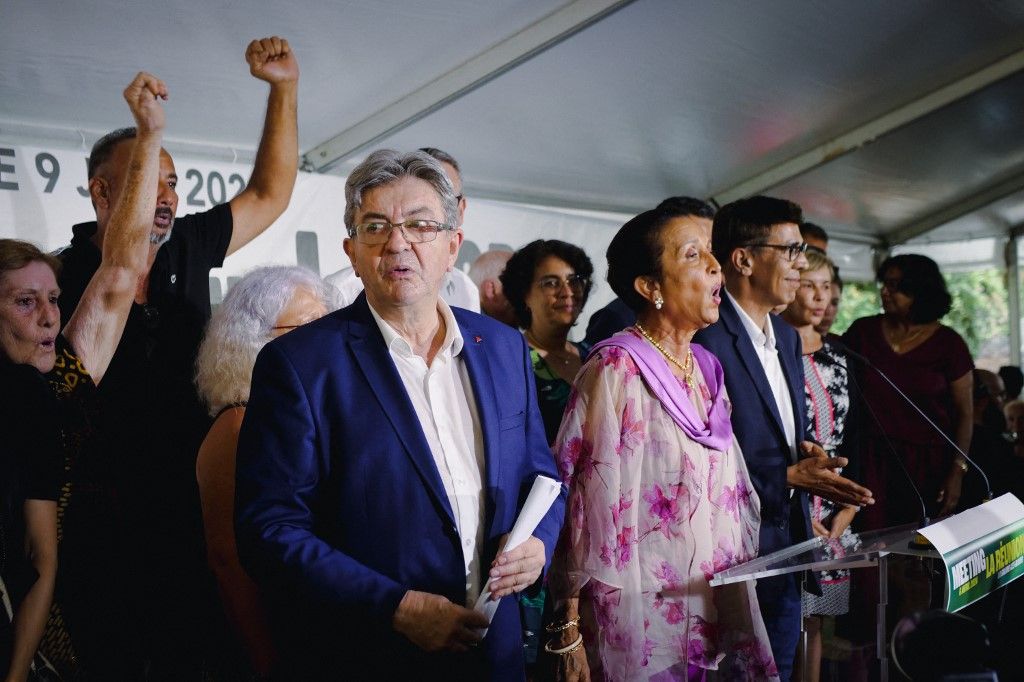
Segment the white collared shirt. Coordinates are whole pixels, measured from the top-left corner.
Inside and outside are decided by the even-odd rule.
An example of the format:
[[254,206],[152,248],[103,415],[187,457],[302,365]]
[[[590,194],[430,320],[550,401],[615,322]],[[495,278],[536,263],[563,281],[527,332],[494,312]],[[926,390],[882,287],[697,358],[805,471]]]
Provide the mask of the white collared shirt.
[[779,360],[774,331],[769,312],[766,316],[763,329],[758,326],[726,289],[726,294],[737,311],[766,375],[775,400],[791,455],[795,460],[798,443],[796,429],[796,422],[787,381]]
[[463,349],[463,338],[449,306],[439,298],[438,309],[445,327],[445,337],[429,368],[424,359],[414,353],[411,345],[370,306],[370,310],[379,328],[417,415],[455,517],[466,569],[467,607],[474,605],[481,588],[481,571],[479,550],[483,542],[485,511],[483,481],[485,465],[483,438],[472,387],[464,361],[460,356]]

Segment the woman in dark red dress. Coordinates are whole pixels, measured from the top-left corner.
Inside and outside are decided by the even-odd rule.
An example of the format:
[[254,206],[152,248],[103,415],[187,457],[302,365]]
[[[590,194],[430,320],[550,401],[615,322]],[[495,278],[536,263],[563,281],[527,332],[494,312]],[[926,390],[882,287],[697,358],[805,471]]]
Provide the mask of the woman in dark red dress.
[[[969,449],[972,430],[972,360],[964,340],[953,330],[938,321],[950,310],[951,300],[937,263],[922,255],[908,254],[887,258],[877,270],[883,314],[857,320],[844,335],[844,342],[867,358],[907,394],[965,453]],[[967,462],[876,373],[861,367],[860,378],[867,413],[862,475],[864,485],[875,492],[876,504],[862,511],[861,528],[872,529],[913,522],[921,516],[920,506],[896,459],[901,459],[924,499],[929,517],[943,516],[956,510]]]

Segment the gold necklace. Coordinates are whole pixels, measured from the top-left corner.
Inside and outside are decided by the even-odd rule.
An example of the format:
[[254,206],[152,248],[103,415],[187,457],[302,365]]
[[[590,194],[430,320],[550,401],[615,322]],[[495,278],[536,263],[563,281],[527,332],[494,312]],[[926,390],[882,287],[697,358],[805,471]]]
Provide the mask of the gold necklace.
[[897,341],[893,340],[894,336],[893,329],[890,328],[889,333],[889,343],[894,352],[898,353],[901,351],[901,347],[913,341],[925,331],[927,328],[922,326],[911,332],[905,334]]
[[693,389],[693,373],[694,359],[692,349],[688,347],[685,362],[681,361],[661,346],[643,327],[638,321],[634,326],[644,338],[650,342],[661,354],[680,369],[683,373],[684,380],[691,390]]

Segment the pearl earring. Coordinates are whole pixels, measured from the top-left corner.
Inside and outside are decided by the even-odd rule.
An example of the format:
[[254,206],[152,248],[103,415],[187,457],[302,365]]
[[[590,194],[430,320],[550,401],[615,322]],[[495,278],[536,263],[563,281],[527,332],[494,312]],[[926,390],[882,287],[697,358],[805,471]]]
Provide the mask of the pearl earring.
[[660,294],[656,294],[654,300],[654,305],[657,311],[663,307],[664,301]]

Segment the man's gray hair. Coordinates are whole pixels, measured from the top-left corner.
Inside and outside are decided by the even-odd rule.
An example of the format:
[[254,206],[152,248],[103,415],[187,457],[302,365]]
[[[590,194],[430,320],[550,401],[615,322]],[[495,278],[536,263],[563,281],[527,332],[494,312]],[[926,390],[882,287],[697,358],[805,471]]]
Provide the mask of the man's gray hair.
[[461,175],[461,169],[459,163],[452,155],[445,151],[435,147],[422,147],[417,150],[426,153],[440,162],[450,164],[455,170],[455,171]]
[[438,161],[425,152],[419,151],[404,153],[388,149],[374,151],[350,173],[346,182],[345,189],[346,206],[344,216],[344,223],[350,237],[354,236],[355,218],[362,205],[364,193],[373,188],[390,184],[404,177],[413,177],[421,179],[429,183],[439,196],[445,216],[444,222],[453,226],[458,225],[458,201],[451,181]]
[[490,250],[480,255],[471,265],[468,274],[470,278],[479,289],[486,280],[497,280],[504,270],[507,263],[513,254],[513,251],[497,250]]
[[297,291],[306,289],[330,311],[339,308],[340,296],[337,289],[306,268],[295,266],[270,266],[255,269],[247,274],[231,288],[212,316],[197,356],[195,380],[199,395],[205,402],[211,415],[216,415],[226,406],[247,401],[254,364],[258,353],[272,338],[272,328]]

